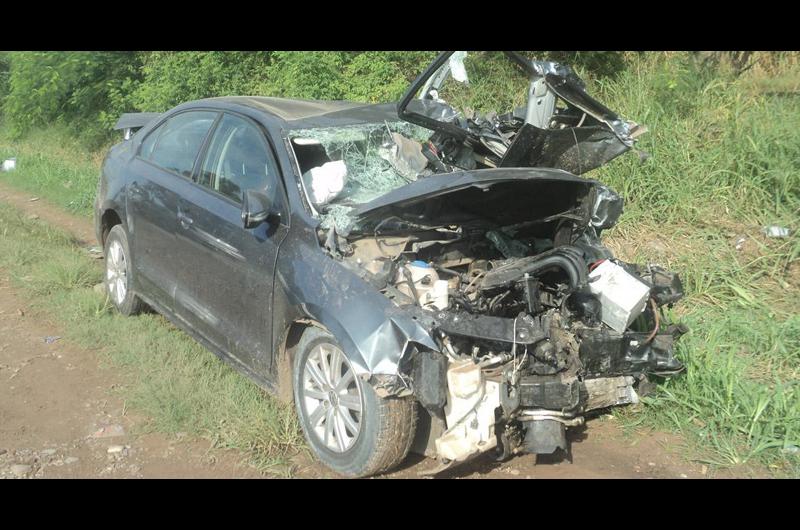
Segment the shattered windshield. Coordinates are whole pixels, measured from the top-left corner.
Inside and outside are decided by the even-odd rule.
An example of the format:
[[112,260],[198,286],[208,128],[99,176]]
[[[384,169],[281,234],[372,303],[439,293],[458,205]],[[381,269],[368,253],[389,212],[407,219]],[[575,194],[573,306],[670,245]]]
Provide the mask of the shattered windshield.
[[320,216],[323,228],[329,228],[335,224],[339,229],[346,229],[351,221],[347,213],[354,208],[411,182],[431,171],[426,169],[429,163],[423,151],[433,131],[405,122],[397,121],[340,127],[316,128],[292,131],[290,137],[302,175],[302,183],[306,196]]

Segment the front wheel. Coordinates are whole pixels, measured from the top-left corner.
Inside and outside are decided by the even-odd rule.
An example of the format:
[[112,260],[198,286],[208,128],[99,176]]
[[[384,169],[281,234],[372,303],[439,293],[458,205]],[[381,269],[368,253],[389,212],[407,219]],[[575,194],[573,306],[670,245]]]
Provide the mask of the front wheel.
[[416,424],[415,402],[409,398],[395,399],[378,397],[371,386],[357,377],[351,364],[331,334],[316,327],[309,327],[298,344],[293,367],[294,398],[301,425],[308,443],[320,461],[343,476],[359,477],[381,473],[399,464],[407,455],[414,437]]
[[115,225],[109,232],[106,238],[104,251],[105,271],[105,283],[109,298],[122,315],[130,316],[139,313],[143,307],[143,303],[131,290],[132,280],[131,276],[132,270],[128,240],[126,232],[122,225]]

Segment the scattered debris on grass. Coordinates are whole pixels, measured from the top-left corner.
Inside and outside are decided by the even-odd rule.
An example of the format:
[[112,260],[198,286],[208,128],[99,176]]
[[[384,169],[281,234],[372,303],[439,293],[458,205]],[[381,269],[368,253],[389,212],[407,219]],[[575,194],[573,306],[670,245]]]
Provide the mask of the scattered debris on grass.
[[785,238],[789,236],[790,232],[788,228],[775,225],[770,225],[763,227],[762,231],[767,237],[776,238]]

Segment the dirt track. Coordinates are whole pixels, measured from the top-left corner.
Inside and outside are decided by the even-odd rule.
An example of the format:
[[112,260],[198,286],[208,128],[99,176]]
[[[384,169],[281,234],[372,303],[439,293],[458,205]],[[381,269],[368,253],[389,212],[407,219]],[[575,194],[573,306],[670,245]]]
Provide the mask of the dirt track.
[[[76,477],[176,477],[195,478],[260,477],[256,471],[242,464],[243,454],[211,448],[208,441],[187,436],[168,437],[157,433],[131,435],[131,429],[143,420],[127,409],[116,389],[126,381],[111,368],[101,367],[95,352],[83,350],[58,337],[61,333],[55,325],[30,308],[22,293],[11,286],[6,271],[0,270],[0,478],[23,477],[49,478]],[[677,437],[660,433],[639,434],[626,437],[612,419],[600,418],[572,434],[572,463],[562,459],[540,459],[538,465],[533,455],[518,457],[502,464],[494,463],[489,455],[439,475],[454,478],[699,478],[706,476],[703,466],[688,462],[680,455],[682,443]],[[90,220],[67,214],[43,200],[31,201],[32,196],[0,184],[0,201],[11,204],[44,221],[68,230],[85,246],[96,245]],[[436,466],[434,461],[414,455],[388,477],[413,478]],[[331,473],[301,454],[296,459],[296,477],[334,477]],[[125,434],[110,437],[118,425]]]

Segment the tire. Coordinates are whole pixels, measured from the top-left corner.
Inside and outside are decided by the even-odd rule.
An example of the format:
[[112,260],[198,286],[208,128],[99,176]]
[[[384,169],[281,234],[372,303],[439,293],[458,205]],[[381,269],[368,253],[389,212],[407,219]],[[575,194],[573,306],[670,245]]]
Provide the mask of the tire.
[[105,280],[106,290],[109,298],[120,313],[126,316],[130,316],[140,313],[144,307],[143,302],[131,291],[132,279],[132,271],[127,234],[123,226],[118,224],[111,228],[106,238],[104,250]]
[[[383,473],[405,460],[413,441],[416,428],[416,402],[409,398],[380,398],[369,384],[354,375],[352,367],[333,336],[324,330],[312,326],[305,331],[298,345],[293,363],[293,390],[296,409],[307,442],[318,459],[324,464],[341,475],[352,477],[360,477]],[[341,386],[337,392],[329,383],[331,374],[338,373]],[[337,356],[342,360],[339,369],[327,369],[321,359],[328,359],[328,366],[337,366]],[[323,388],[327,389],[327,406],[325,400]]]

